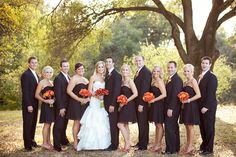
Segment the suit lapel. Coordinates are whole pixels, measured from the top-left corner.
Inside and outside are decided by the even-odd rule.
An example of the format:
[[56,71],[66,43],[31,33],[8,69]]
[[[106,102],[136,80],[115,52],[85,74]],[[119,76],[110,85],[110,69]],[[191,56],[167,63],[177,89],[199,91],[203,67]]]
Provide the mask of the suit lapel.
[[206,81],[205,80],[208,76],[210,74],[210,70],[207,72],[206,72],[202,79],[200,81],[199,86],[202,82]]

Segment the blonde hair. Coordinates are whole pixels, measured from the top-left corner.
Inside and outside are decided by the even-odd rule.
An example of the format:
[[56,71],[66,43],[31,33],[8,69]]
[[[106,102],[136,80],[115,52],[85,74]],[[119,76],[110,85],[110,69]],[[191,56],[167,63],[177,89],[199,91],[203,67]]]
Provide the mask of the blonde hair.
[[153,85],[155,83],[154,79],[155,80],[153,76],[153,71],[157,68],[161,69],[160,70],[160,75],[159,76],[162,80],[162,74],[163,76],[162,69],[160,66],[157,65],[153,67],[152,74],[152,80],[151,84]]
[[105,75],[106,71],[105,62],[103,61],[99,61],[95,64],[95,68],[94,73],[93,75],[97,75],[98,71],[97,73],[98,69],[99,64],[102,64],[104,67],[104,71],[102,75]]
[[54,70],[53,69],[51,66],[45,66],[42,70],[43,75],[46,71],[47,70],[53,71],[52,72],[52,74]]
[[183,68],[183,69],[188,68],[189,68],[193,75],[194,71],[194,66],[191,64],[185,64]]

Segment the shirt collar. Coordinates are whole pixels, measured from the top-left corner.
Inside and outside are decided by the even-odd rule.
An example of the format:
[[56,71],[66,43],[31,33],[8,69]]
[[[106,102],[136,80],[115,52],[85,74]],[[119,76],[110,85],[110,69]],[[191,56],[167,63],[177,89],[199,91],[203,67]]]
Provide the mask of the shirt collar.
[[138,72],[140,72],[140,71],[144,66],[144,65],[138,69]]
[[201,73],[202,77],[210,70],[206,70],[206,71]]
[[32,73],[36,74],[36,71],[30,68],[28,69],[30,69]]
[[177,73],[175,72],[174,74],[169,76],[169,78],[171,78]]
[[114,69],[114,67],[112,67],[112,68],[108,70],[109,74],[111,74]]

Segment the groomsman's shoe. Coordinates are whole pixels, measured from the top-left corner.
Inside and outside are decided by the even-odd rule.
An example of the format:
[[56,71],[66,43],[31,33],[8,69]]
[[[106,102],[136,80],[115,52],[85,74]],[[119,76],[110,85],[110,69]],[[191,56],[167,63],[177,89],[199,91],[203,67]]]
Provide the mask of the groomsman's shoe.
[[198,154],[205,156],[203,155],[212,155],[214,153],[210,151],[203,151]]
[[137,147],[139,148],[134,151],[142,151],[147,150],[147,148],[139,147]]
[[32,147],[26,147],[24,150],[27,152],[31,152],[33,150]]
[[32,147],[36,147],[35,148],[39,147],[39,146],[34,140],[32,143]]
[[62,151],[61,147],[55,147],[54,145],[54,150],[59,151],[57,152],[61,152]]
[[66,146],[68,146],[70,143],[68,139],[67,138],[64,140],[65,141],[61,143],[61,145]]

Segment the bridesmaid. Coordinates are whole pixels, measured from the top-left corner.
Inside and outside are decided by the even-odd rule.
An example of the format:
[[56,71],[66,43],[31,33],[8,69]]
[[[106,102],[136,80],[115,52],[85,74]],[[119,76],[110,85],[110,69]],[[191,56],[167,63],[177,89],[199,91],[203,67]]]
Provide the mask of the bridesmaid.
[[200,123],[200,117],[198,108],[198,104],[196,100],[200,98],[201,97],[200,90],[198,86],[198,84],[196,80],[193,76],[194,70],[194,66],[190,64],[186,64],[185,66],[184,64],[184,75],[186,78],[186,82],[185,80],[183,91],[188,93],[190,97],[187,101],[183,101],[184,106],[181,111],[180,119],[180,123],[185,125],[186,128],[187,140],[186,146],[184,147],[183,152],[185,154],[192,154],[194,150],[193,142],[194,134],[193,126],[195,125],[199,125]]
[[80,121],[82,117],[84,112],[88,105],[89,98],[83,98],[79,93],[81,89],[87,89],[89,81],[84,77],[83,78],[84,72],[84,66],[82,63],[78,63],[76,64],[75,65],[75,73],[76,73],[70,80],[67,88],[67,92],[70,97],[71,97],[69,103],[66,117],[71,120],[74,120],[72,131],[74,142],[73,146],[75,151],[78,143],[77,135],[80,129]]
[[155,98],[148,103],[152,105],[150,107],[149,120],[150,122],[154,122],[156,127],[155,136],[155,142],[153,146],[151,147],[151,151],[160,152],[161,152],[162,148],[162,141],[163,135],[164,129],[163,131],[164,115],[164,99],[166,96],[166,91],[164,81],[162,80],[161,73],[161,69],[159,66],[155,66],[152,71],[152,77],[151,88],[151,92],[154,94]]
[[[54,105],[54,96],[52,96],[50,99],[49,97],[47,98],[44,96],[46,92],[51,91],[53,91],[53,81],[49,80],[52,78],[53,74],[53,68],[49,66],[45,66],[42,71],[43,76],[43,80],[40,81],[38,85],[36,90],[35,97],[42,102],[41,106],[40,121],[38,122],[43,123],[44,123],[42,132],[43,138],[43,143],[41,146],[46,149],[51,150],[53,149],[53,147],[51,143],[50,138],[51,123],[55,121],[53,103]],[[53,95],[55,94],[51,94]]]
[[122,81],[121,94],[125,95],[128,99],[127,104],[123,105],[125,106],[120,105],[120,111],[119,115],[118,124],[117,125],[121,132],[124,138],[125,142],[124,151],[128,151],[127,152],[130,150],[131,144],[130,137],[129,122],[131,122],[133,123],[137,121],[136,116],[136,111],[134,99],[138,96],[138,92],[136,87],[133,81],[130,77],[130,73],[131,71],[130,67],[126,64],[123,64],[121,68]]

